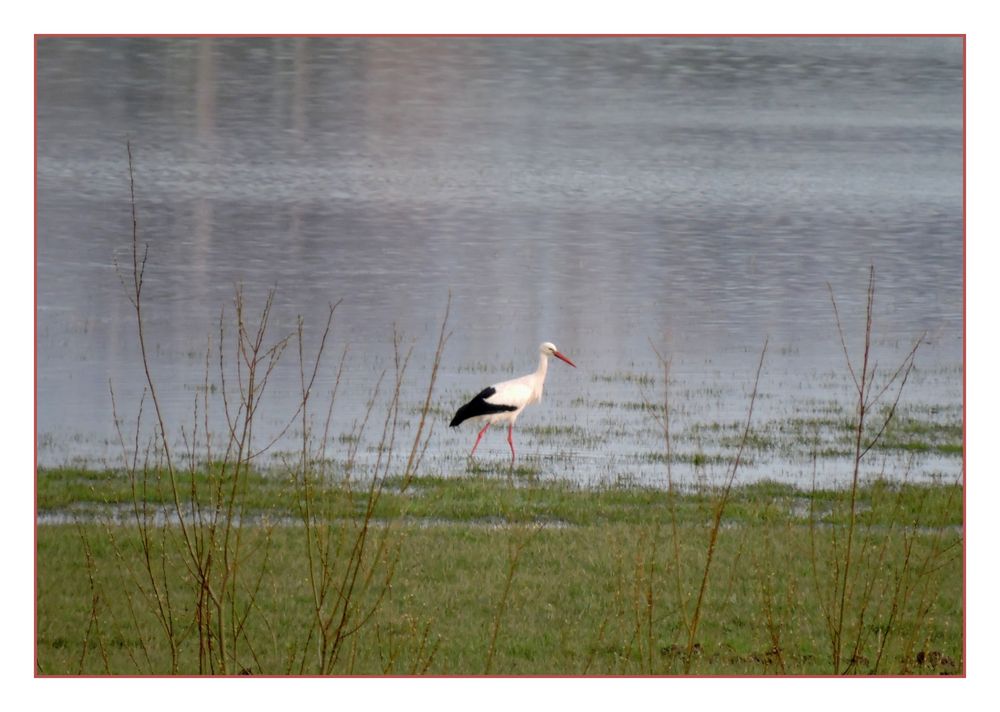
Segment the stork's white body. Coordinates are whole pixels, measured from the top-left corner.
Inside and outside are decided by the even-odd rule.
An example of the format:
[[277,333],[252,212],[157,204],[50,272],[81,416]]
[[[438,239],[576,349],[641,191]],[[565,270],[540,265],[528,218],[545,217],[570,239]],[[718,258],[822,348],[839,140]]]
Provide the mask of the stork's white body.
[[527,406],[539,402],[542,396],[549,358],[544,354],[540,354],[538,367],[535,372],[523,376],[498,383],[491,387],[496,391],[493,395],[485,399],[488,403],[499,405],[517,406],[515,410],[477,416],[472,416],[478,420],[487,420],[489,424],[506,423],[513,425],[517,418]]
[[540,345],[539,363],[535,372],[520,377],[495,384],[483,390],[474,398],[459,409],[451,422],[451,426],[455,427],[465,420],[470,419],[485,421],[485,425],[479,433],[472,450],[471,457],[488,427],[495,423],[508,423],[508,441],[514,461],[514,450],[512,432],[513,424],[527,406],[537,402],[542,398],[549,356],[554,356],[575,367],[572,361],[558,351],[553,343],[545,342]]

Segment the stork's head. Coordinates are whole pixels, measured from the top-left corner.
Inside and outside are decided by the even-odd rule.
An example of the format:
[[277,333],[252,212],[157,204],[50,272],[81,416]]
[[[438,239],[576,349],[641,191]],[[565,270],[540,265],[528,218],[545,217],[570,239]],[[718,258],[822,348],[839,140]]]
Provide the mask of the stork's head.
[[559,352],[556,346],[550,342],[543,342],[540,346],[540,352],[548,356],[553,356],[567,363],[575,368],[575,364],[567,357]]

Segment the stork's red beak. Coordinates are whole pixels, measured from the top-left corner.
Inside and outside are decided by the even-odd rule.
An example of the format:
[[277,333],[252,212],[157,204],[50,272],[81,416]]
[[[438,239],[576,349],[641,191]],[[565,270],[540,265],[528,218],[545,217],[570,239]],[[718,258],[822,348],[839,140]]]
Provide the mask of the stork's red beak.
[[568,358],[564,355],[557,351],[553,351],[553,355],[558,358],[575,368],[575,364]]

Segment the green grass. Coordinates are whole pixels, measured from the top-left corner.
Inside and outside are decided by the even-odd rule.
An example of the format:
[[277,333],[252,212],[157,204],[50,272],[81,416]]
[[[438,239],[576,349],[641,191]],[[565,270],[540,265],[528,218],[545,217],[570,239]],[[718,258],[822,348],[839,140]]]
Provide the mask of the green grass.
[[[708,531],[718,492],[708,487],[675,494],[639,487],[580,488],[572,484],[478,474],[460,478],[420,477],[404,490],[402,481],[389,479],[371,520],[399,550],[392,585],[374,615],[359,629],[334,669],[337,673],[476,674],[483,673],[496,625],[493,674],[682,674],[686,651],[686,625],[703,571]],[[690,671],[696,674],[829,674],[831,669],[823,596],[834,532],[847,521],[847,491],[807,491],[772,481],[734,488],[725,510]],[[962,496],[956,485],[897,485],[877,480],[859,490],[858,518],[867,553],[851,564],[857,578],[848,610],[860,615],[865,581],[872,581],[870,602],[855,628],[863,640],[853,672],[937,674],[962,672]],[[77,523],[38,527],[37,670],[43,674],[170,673],[168,639],[153,614],[136,527],[85,517]],[[235,652],[240,666],[255,674],[314,673],[308,631],[313,614],[302,525],[295,524],[299,497],[291,477],[251,472],[245,493],[247,509],[278,526],[244,526],[247,553],[241,585],[260,587],[246,623],[246,644]],[[38,510],[99,512],[133,502],[127,477],[109,472],[57,468],[38,473]],[[180,673],[197,673],[197,636],[182,634],[198,589],[179,549],[176,526],[154,529],[155,570],[163,572],[178,625]],[[362,495],[340,483],[317,491],[331,529],[357,531]],[[150,476],[144,499],[170,507],[171,495],[162,478]],[[512,551],[522,547],[505,599]],[[198,492],[206,490],[211,477],[197,473]],[[900,582],[912,589],[906,597],[898,595]],[[876,642],[888,632],[880,659]],[[917,562],[933,563],[920,577]],[[819,575],[813,574],[814,544]]]

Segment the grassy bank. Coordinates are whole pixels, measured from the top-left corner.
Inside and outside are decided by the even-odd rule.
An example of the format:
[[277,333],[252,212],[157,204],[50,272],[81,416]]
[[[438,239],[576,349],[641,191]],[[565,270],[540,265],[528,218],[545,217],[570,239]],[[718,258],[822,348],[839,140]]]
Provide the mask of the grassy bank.
[[[363,485],[340,482],[309,488],[310,517],[304,517],[303,489],[291,475],[244,473],[239,525],[227,531],[239,547],[204,534],[196,556],[240,557],[223,584],[203,583],[184,551],[184,536],[171,512],[172,488],[162,476],[148,475],[140,500],[125,474],[63,469],[38,473],[38,507],[44,524],[38,527],[37,670],[44,674],[110,673],[399,674],[953,674],[963,672],[962,496],[959,486],[865,483],[855,495],[856,532],[843,606],[833,593],[844,574],[843,541],[851,510],[848,490],[807,491],[768,482],[734,488],[729,494],[707,575],[706,554],[720,492],[712,489],[672,492],[638,488],[581,489],[565,482],[512,482],[496,477],[385,479],[376,498]],[[196,493],[186,525],[210,521],[212,472],[179,483],[182,490]],[[202,638],[193,632],[207,609],[222,617],[221,634]],[[224,606],[198,606],[199,596],[216,597]],[[325,565],[331,574],[327,588],[315,585]],[[233,591],[229,599],[205,587],[212,584]],[[355,565],[349,565],[362,537],[367,543]]]

